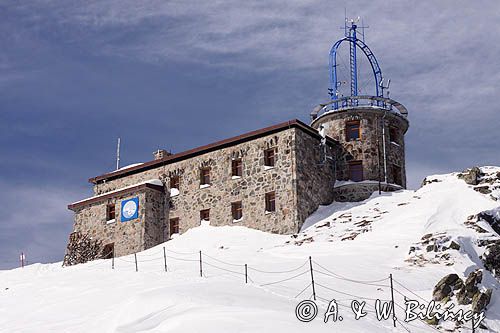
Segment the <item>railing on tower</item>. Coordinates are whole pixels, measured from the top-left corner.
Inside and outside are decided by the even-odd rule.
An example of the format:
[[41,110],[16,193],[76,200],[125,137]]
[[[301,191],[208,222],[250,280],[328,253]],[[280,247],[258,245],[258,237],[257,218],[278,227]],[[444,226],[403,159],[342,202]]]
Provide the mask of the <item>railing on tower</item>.
[[408,113],[407,109],[400,103],[389,98],[383,97],[364,95],[358,96],[349,96],[333,100],[327,103],[321,104],[314,108],[310,115],[311,117],[311,121],[313,121],[322,115],[329,112],[338,111],[355,107],[363,108],[364,107],[370,107],[387,110],[401,115],[407,117]]

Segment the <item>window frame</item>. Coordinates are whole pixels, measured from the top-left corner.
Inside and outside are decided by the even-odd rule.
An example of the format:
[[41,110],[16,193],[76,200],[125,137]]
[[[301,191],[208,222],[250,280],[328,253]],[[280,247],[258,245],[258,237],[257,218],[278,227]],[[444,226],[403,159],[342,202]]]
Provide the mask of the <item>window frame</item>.
[[179,190],[180,188],[180,176],[171,176],[170,179],[169,183],[170,189],[175,189]]
[[108,203],[106,206],[106,221],[111,221],[116,219],[116,203]]
[[[202,209],[204,210],[200,210],[200,222],[203,221],[210,221],[210,209]],[[207,218],[203,217],[206,215]]]
[[242,205],[242,201],[231,202],[231,212],[233,220],[241,220],[243,217]]
[[[391,171],[394,185],[395,184],[401,186],[403,186],[403,183],[402,170],[401,166],[394,164],[391,165]],[[399,182],[397,181],[398,179],[399,181]]]
[[264,150],[264,166],[269,167],[274,167],[276,164],[276,159],[277,151],[276,147],[272,147],[274,148],[269,148]]
[[[362,138],[361,125],[361,121],[359,120],[347,120],[345,124],[346,141],[352,141],[361,140]],[[353,138],[350,135],[351,132],[353,132],[353,125],[356,125],[357,129],[357,137]]]
[[276,192],[274,191],[269,192],[265,193],[265,211],[270,213],[276,211]]
[[240,158],[236,159],[232,159],[231,162],[231,176],[234,177],[242,177],[243,173],[243,168],[242,159]]
[[202,167],[204,168],[200,168],[200,185],[210,185],[211,183],[211,176],[210,178],[211,168],[209,167]]
[[393,142],[394,143],[399,144],[399,135],[397,127],[393,126],[390,126],[389,129],[389,142]]
[[[348,162],[348,179],[354,182],[359,182],[364,180],[364,176],[363,161],[361,160],[357,160],[353,161]],[[361,172],[360,173],[360,178],[358,179],[357,177],[353,177],[355,171]],[[353,167],[360,168],[357,170]],[[357,179],[352,179],[355,178]]]
[[174,234],[179,234],[179,217],[174,217],[176,218],[170,218],[169,221],[169,235],[171,236]]

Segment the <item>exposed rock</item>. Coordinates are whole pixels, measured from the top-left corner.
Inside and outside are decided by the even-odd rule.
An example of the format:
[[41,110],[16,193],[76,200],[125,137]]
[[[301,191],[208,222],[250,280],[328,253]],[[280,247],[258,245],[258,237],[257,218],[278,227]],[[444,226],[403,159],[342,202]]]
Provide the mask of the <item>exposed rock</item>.
[[423,235],[421,239],[423,240],[430,239],[428,238],[432,237],[432,233],[427,233],[429,234],[425,234],[424,237]]
[[449,246],[450,249],[459,250],[460,250],[460,246],[457,242],[453,241],[452,241]]
[[500,241],[497,241],[497,242],[487,247],[481,259],[483,261],[485,268],[489,270],[494,276],[499,277],[500,277]]
[[492,228],[496,233],[500,235],[500,207],[494,209],[481,212],[477,216],[479,220],[483,220],[487,222]]
[[475,294],[480,292],[477,286],[478,281],[480,282],[482,278],[482,272],[479,270],[475,270],[477,271],[471,272],[465,281],[464,286],[458,291],[457,295],[457,299],[458,303],[463,305],[470,304]]
[[428,252],[433,252],[431,251],[437,252],[438,249],[436,244],[430,244],[432,245],[428,245],[426,248],[427,253]]
[[428,179],[427,177],[422,181],[421,186],[421,187],[425,186],[425,185],[437,182],[441,182],[441,180],[435,179]]
[[492,289],[488,289],[483,293],[484,292],[479,292],[474,295],[472,299],[472,310],[477,313],[482,311],[486,309],[487,306],[490,302],[492,293]]
[[478,192],[484,194],[488,194],[493,192],[491,191],[489,186],[476,186],[478,187],[474,187],[474,190]]
[[465,170],[462,173],[458,174],[458,178],[463,179],[467,184],[472,185],[478,185],[479,183],[479,178],[480,178],[482,174],[479,168],[477,167],[473,167],[473,168]]
[[427,324],[436,326],[439,322],[439,320],[435,317],[430,318],[432,319],[425,319],[425,321]]
[[454,288],[453,288],[459,279],[460,280],[461,280],[457,274],[452,273],[445,276],[438,282],[434,288],[433,293],[433,300],[437,301],[441,301],[442,300],[450,294]]

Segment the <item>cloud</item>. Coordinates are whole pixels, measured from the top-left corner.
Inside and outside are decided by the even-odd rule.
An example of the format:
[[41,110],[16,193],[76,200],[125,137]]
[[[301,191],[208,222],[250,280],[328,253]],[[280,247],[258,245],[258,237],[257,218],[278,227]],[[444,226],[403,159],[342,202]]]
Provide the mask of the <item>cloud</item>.
[[76,191],[56,187],[42,188],[36,186],[8,184],[1,182],[0,188],[10,190],[0,192],[0,202],[2,202],[2,221],[0,225],[0,242],[2,249],[2,253],[0,257],[0,269],[18,266],[17,258],[21,252],[25,253],[29,262],[41,262],[61,260],[64,254],[67,238],[72,229],[73,224],[71,212],[66,209],[67,203],[81,195]]

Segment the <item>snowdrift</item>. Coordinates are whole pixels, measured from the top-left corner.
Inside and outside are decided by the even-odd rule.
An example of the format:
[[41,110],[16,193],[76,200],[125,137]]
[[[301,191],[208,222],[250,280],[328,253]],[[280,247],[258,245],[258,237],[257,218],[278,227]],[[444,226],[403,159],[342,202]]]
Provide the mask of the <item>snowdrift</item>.
[[[295,235],[275,235],[241,227],[220,227],[200,226],[170,241],[137,254],[137,272],[134,255],[69,267],[61,267],[61,263],[31,265],[23,268],[0,272],[0,332],[305,332],[428,332],[444,330],[470,332],[471,322],[444,321],[432,326],[424,320],[405,321],[405,299],[431,302],[436,283],[445,275],[455,273],[462,278],[478,268],[484,270],[480,288],[493,288],[492,298],[478,332],[500,331],[499,283],[491,269],[485,269],[483,261],[487,247],[498,239],[498,234],[489,222],[481,217],[480,212],[494,212],[500,204],[500,167],[483,167],[475,185],[468,185],[458,173],[427,177],[422,188],[416,191],[401,191],[376,195],[361,203],[336,203],[322,207],[306,221],[301,232]],[[394,329],[392,318],[377,320],[375,301],[391,302],[390,273],[393,278],[393,291],[397,321]],[[316,295],[317,317],[309,322],[298,321],[295,309],[300,301],[312,299]],[[342,320],[323,322],[324,314],[332,298],[336,300]],[[353,300],[364,303],[365,316],[356,321],[351,307]],[[471,306],[456,306],[465,310]]]

